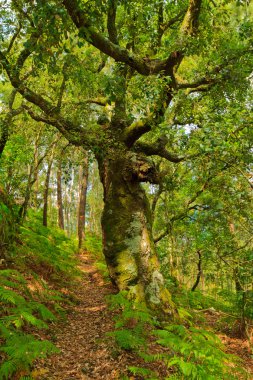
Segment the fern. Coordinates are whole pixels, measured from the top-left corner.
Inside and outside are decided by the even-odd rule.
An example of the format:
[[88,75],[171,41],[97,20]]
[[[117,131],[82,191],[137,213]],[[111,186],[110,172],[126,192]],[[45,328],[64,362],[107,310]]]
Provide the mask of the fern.
[[113,336],[118,346],[123,349],[128,350],[136,350],[142,347],[146,346],[146,340],[140,332],[140,330],[138,333],[136,329],[132,330],[126,329],[120,329],[122,330],[117,330],[111,333],[108,333],[109,336]]
[[147,343],[148,331],[150,326],[155,326],[157,322],[156,320],[145,306],[133,302],[127,298],[127,293],[123,291],[115,295],[109,297],[108,300],[109,300],[111,309],[116,309],[120,307],[122,310],[121,314],[115,318],[115,331],[110,333],[110,336],[113,336],[117,345],[121,348],[127,350],[131,350],[138,351],[147,347]]
[[1,363],[0,372],[0,380],[12,378],[13,374],[22,369],[28,370],[33,361],[37,358],[44,357],[48,354],[59,351],[50,341],[41,341],[37,340],[31,335],[26,334],[22,332],[22,326],[29,325],[41,329],[49,328],[46,322],[55,320],[56,318],[52,312],[44,305],[34,300],[33,296],[27,287],[26,279],[17,271],[11,270],[4,270],[0,272],[0,301],[1,299],[0,311],[2,316],[0,320],[0,337],[5,342],[1,345],[0,352],[4,355],[5,361]]
[[1,286],[0,287],[0,299],[2,302],[11,304],[16,305],[21,303],[25,303],[25,299],[21,296],[17,294],[13,291],[5,288]]
[[[38,329],[47,329],[49,323],[56,320],[56,314],[64,315],[63,305],[70,302],[61,293],[51,289],[44,278],[50,277],[55,279],[61,287],[61,282],[71,278],[71,284],[79,273],[76,268],[75,245],[63,232],[56,229],[50,229],[42,226],[41,221],[33,215],[20,229],[20,235],[18,240],[23,242],[22,246],[13,244],[11,255],[16,267],[21,270],[7,269],[0,271],[0,337],[1,341],[0,354],[3,358],[0,369],[0,380],[6,380],[12,378],[20,372],[29,374],[29,369],[35,359],[43,357],[59,351],[51,342],[38,340],[32,334],[26,334],[27,328],[31,331]],[[20,273],[29,273],[29,281]],[[23,376],[23,380],[30,380],[30,376]],[[43,280],[39,277],[43,269]]]
[[155,373],[152,371],[146,368],[131,366],[127,368],[129,369],[129,371],[133,373],[135,375],[141,376],[145,379],[155,380],[159,380],[158,379]]
[[[116,343],[122,348],[128,350],[133,350],[147,362],[152,362],[161,361],[175,372],[174,379],[205,380],[214,380],[237,379],[239,374],[243,377],[243,372],[238,363],[238,358],[232,355],[226,354],[222,344],[216,335],[209,331],[195,327],[188,320],[192,317],[186,310],[182,309],[182,314],[187,317],[189,328],[182,325],[165,325],[162,330],[152,314],[152,313],[141,305],[134,304],[126,297],[126,292],[122,292],[110,298],[111,307],[121,309],[121,314],[116,317],[115,331],[109,334],[114,337]],[[157,338],[156,342],[161,346],[166,348],[166,351],[154,354],[150,354],[147,349],[148,343],[148,339],[151,335]],[[155,379],[146,368],[130,367],[129,370],[135,375],[139,375],[149,379]]]
[[35,339],[32,335],[22,334],[18,334],[14,332],[10,334],[5,343],[1,348],[1,351],[5,353],[8,359],[1,365],[0,370],[0,380],[8,379],[18,370],[29,370],[29,368],[35,359],[40,358],[44,358],[50,354],[60,352],[51,342],[47,341],[40,341]]
[[163,361],[167,364],[168,368],[172,367],[178,370],[185,378],[202,380],[209,379],[237,379],[240,369],[237,365],[232,369],[226,364],[231,362],[236,363],[237,359],[235,356],[227,354],[223,351],[223,347],[216,335],[206,330],[193,327],[187,328],[181,325],[173,325],[171,326],[167,326],[166,330],[153,331],[154,334],[160,338],[156,341],[161,345],[171,349],[171,354],[168,354],[163,357]]

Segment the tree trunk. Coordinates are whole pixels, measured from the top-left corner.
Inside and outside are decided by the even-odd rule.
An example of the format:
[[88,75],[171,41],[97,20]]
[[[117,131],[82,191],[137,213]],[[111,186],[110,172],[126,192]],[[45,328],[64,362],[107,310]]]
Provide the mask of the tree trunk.
[[62,176],[62,163],[60,159],[58,163],[57,174],[57,198],[58,216],[58,227],[64,230],[64,221],[63,210],[62,191],[62,182],[61,184]]
[[47,227],[48,211],[48,203],[49,185],[51,172],[51,168],[52,168],[54,152],[52,150],[52,153],[48,163],[48,167],[47,170],[45,183],[43,201],[44,199],[43,212],[43,226]]
[[24,201],[21,206],[18,213],[18,218],[17,220],[19,224],[26,216],[30,199],[31,191],[33,183],[32,178],[32,170],[33,172],[31,165],[28,165],[28,175],[25,193]]
[[156,252],[152,236],[152,216],[148,200],[144,191],[140,183],[140,177],[144,181],[148,180],[148,176],[152,170],[148,163],[137,159],[135,154],[128,153],[124,154],[120,153],[115,154],[108,159],[99,160],[99,168],[101,180],[104,188],[104,208],[102,216],[103,248],[110,276],[112,280],[120,290],[129,290],[129,296],[141,302],[145,302],[150,308],[163,311],[171,315],[175,309],[169,291],[165,288],[164,279],[160,271],[160,266]]
[[197,251],[198,255],[198,261],[197,265],[198,271],[196,280],[193,286],[192,287],[191,291],[195,291],[195,290],[199,284],[201,278],[202,272],[202,258],[201,251],[199,250]]
[[80,165],[79,172],[79,199],[78,220],[78,232],[79,250],[82,246],[82,243],[85,237],[85,222],[86,200],[87,191],[88,179],[88,153],[84,151],[84,156],[83,163],[84,164]]
[[[38,206],[38,202],[39,184],[39,175],[38,158],[38,153],[39,155],[38,148],[38,139],[37,139],[35,144],[34,153],[34,180],[35,184],[34,189],[34,206],[37,211]],[[39,136],[38,137],[39,139]]]

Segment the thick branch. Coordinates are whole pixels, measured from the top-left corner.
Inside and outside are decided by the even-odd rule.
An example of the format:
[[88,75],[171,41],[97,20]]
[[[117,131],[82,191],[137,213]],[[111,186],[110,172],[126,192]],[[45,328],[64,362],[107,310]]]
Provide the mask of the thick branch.
[[13,67],[13,71],[15,70],[16,75],[18,76],[20,75],[20,71],[23,67],[26,60],[32,53],[35,47],[40,36],[40,32],[41,31],[37,30],[35,32],[31,34],[30,38],[26,41],[25,45],[26,45],[24,49],[22,50],[17,59],[15,65],[15,67]]
[[134,149],[139,152],[141,152],[148,156],[156,155],[157,156],[164,158],[169,161],[174,163],[178,163],[185,160],[189,158],[190,157],[185,156],[183,157],[179,157],[167,151],[167,150],[162,142],[158,141],[153,144],[148,144],[143,142],[139,142],[135,144]]
[[[79,146],[85,143],[89,146],[90,141],[87,137],[84,141],[84,139],[82,139],[82,133],[74,134],[75,130],[72,130],[72,124],[75,129],[77,127],[69,122],[70,121],[63,120],[61,117],[58,121],[57,118],[57,114],[53,117],[48,117],[45,115],[36,114],[30,107],[26,106],[24,106],[28,113],[32,119],[38,122],[42,122],[49,125],[56,127],[61,134],[70,142],[74,145]],[[79,129],[78,127],[78,131],[79,133]]]
[[157,39],[154,47],[155,49],[155,53],[156,53],[158,48],[161,46],[161,42],[164,31],[163,26],[163,3],[164,2],[160,1],[158,7],[158,16],[157,33]]
[[[37,106],[47,115],[44,122],[54,126],[71,142],[76,145],[80,145],[82,140],[89,144],[90,139],[87,135],[84,141],[84,130],[79,125],[75,124],[59,115],[57,108],[50,102],[26,86],[25,85],[22,80],[19,79],[19,74],[22,67],[17,67],[13,68],[3,53],[0,50],[0,61],[5,69],[13,87],[27,100],[31,103]],[[29,57],[28,46],[21,53],[18,59],[19,63],[24,63],[24,58]],[[36,120],[35,114],[33,117],[31,109],[29,114]],[[43,115],[40,119],[44,119]]]
[[155,74],[164,71],[168,75],[172,68],[177,64],[177,60],[175,60],[175,52],[171,53],[169,57],[163,60],[140,58],[132,53],[127,49],[119,46],[103,36],[103,35],[97,32],[85,15],[85,14],[79,7],[77,0],[63,0],[63,4],[67,11],[73,22],[79,30],[79,35],[102,52],[120,62],[125,63],[143,75]]
[[124,130],[123,139],[123,140],[128,147],[131,147],[142,135],[151,130],[151,126],[148,122],[138,121],[131,124],[131,125]]
[[192,35],[196,33],[198,28],[198,23],[200,11],[202,0],[189,0],[189,5],[181,26],[181,33],[184,35]]

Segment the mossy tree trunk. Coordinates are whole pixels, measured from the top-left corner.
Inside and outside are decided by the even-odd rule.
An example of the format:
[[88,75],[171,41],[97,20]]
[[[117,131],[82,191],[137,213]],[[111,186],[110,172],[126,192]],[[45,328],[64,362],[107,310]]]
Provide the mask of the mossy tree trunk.
[[165,288],[164,279],[160,271],[160,266],[152,236],[152,217],[148,199],[140,182],[149,180],[152,176],[153,183],[156,179],[157,175],[153,166],[144,156],[140,156],[134,153],[122,150],[117,151],[115,150],[103,160],[99,159],[99,170],[104,189],[104,208],[102,218],[103,244],[104,253],[110,276],[113,282],[121,290],[129,290],[129,296],[140,302],[144,302],[149,308],[161,310],[169,314],[173,314],[173,305],[169,291]]

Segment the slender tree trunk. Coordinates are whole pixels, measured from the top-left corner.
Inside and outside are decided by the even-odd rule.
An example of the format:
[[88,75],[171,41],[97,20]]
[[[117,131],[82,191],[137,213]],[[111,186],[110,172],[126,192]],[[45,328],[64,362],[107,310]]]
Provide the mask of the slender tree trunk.
[[49,187],[51,171],[53,162],[54,152],[53,150],[52,153],[48,162],[48,166],[47,170],[45,183],[44,190],[44,194],[43,198],[44,202],[43,209],[43,224],[46,228],[47,227],[48,213],[48,201]]
[[61,158],[58,163],[57,174],[57,198],[58,216],[58,227],[64,230],[64,220],[63,209],[62,190],[62,163]]
[[65,229],[67,233],[67,236],[70,237],[70,214],[69,210],[70,206],[70,202],[69,197],[67,192],[65,192],[64,197],[64,221]]
[[202,272],[202,258],[201,251],[199,250],[197,251],[198,255],[198,264],[197,262],[198,271],[196,280],[191,290],[191,291],[195,291],[195,290],[199,284],[201,278]]
[[28,165],[28,176],[26,188],[25,192],[25,196],[24,201],[19,210],[18,215],[18,222],[19,222],[24,219],[27,213],[30,197],[32,185],[33,184],[32,177],[32,173],[33,171],[31,165]]
[[[28,176],[25,194],[25,197],[24,201],[19,210],[18,219],[19,222],[26,217],[27,212],[31,196],[32,188],[35,182],[39,183],[38,182],[38,169],[46,154],[39,159],[38,156],[38,146],[42,131],[42,127],[41,127],[36,138],[34,148],[34,157],[32,165],[28,165]],[[35,193],[35,205],[36,207],[37,199],[36,190]]]
[[[38,201],[39,185],[39,175],[38,160],[38,156],[39,152],[38,151],[38,140],[36,140],[34,152],[34,180],[35,184],[34,189],[34,206],[37,210],[38,205]],[[38,137],[39,139],[39,136]]]
[[83,164],[79,166],[79,199],[78,220],[78,233],[79,249],[81,248],[83,240],[84,240],[85,236],[85,222],[86,200],[87,193],[88,177],[88,154],[86,151],[84,154]]
[[242,337],[246,338],[248,337],[247,324],[247,319],[245,315],[246,307],[246,292],[240,280],[240,277],[238,267],[235,267],[233,275],[234,275],[235,287],[238,299],[238,304],[240,311],[241,315],[240,326],[240,332]]
[[100,176],[104,187],[104,208],[102,218],[103,246],[104,253],[111,279],[121,291],[125,289],[129,291],[129,296],[134,298],[139,301],[144,302],[152,309],[160,310],[170,315],[174,312],[174,305],[171,299],[171,296],[164,283],[164,279],[160,271],[160,266],[156,252],[152,236],[152,216],[148,200],[144,191],[140,183],[136,178],[136,173],[131,173],[136,169],[143,178],[144,172],[149,173],[150,171],[147,163],[134,162],[134,156],[123,155],[122,153],[115,152],[108,160],[100,160],[99,165]]

